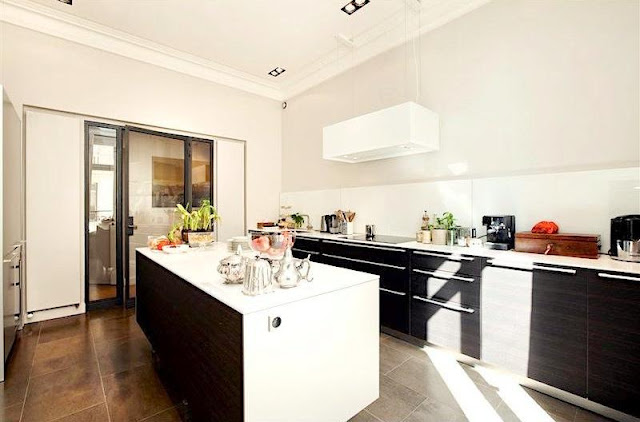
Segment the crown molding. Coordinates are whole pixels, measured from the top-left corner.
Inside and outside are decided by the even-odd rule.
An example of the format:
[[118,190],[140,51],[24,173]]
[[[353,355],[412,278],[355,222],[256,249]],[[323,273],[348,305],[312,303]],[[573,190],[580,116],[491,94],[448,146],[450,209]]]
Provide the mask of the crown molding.
[[[382,24],[372,28],[348,40],[354,45],[350,50],[344,43],[335,50],[328,52],[298,71],[297,75],[290,75],[281,87],[284,98],[292,98],[312,88],[317,85],[367,61],[378,55],[412,40],[416,37],[438,28],[492,1],[493,0],[435,0],[428,3],[424,2],[418,18],[417,12],[412,17],[405,15],[405,11],[401,11],[391,16]],[[405,24],[405,19],[415,19],[415,30],[407,31]],[[410,8],[415,11],[414,7],[409,3]]]
[[[391,16],[381,24],[351,38],[345,38],[335,50],[329,51],[280,82],[270,82],[257,76],[126,33],[28,0],[0,0],[1,9],[0,20],[4,22],[146,63],[279,101],[293,97],[382,53],[409,41],[417,36],[435,29],[490,2],[492,0],[435,0],[419,3],[415,0],[405,0],[407,8]],[[410,18],[415,18],[415,30],[408,34],[406,21]],[[417,7],[422,4],[418,15]]]
[[139,61],[145,62],[178,72],[276,100],[283,100],[283,95],[277,84],[267,82],[256,76],[183,52],[69,14],[25,0],[2,0],[0,17],[1,21],[98,49]]

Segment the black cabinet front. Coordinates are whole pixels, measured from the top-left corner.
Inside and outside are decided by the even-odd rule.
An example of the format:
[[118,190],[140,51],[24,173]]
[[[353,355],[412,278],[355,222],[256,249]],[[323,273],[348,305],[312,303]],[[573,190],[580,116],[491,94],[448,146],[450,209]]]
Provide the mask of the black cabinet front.
[[482,324],[482,353],[481,359],[516,373],[569,392],[585,397],[587,385],[587,320],[586,277],[576,269],[536,266],[535,270],[512,268],[490,265],[483,272],[481,300]]
[[478,359],[480,358],[481,339],[480,334],[480,313],[476,308],[436,299],[413,295],[411,303],[411,335],[429,342]]
[[409,268],[384,263],[368,262],[353,258],[323,254],[322,257],[322,262],[326,264],[378,275],[380,276],[380,319],[381,325],[394,330],[409,334],[409,319],[410,313],[409,309],[410,305],[409,298]]
[[589,337],[588,362],[589,366],[588,387],[588,399],[635,416],[640,417],[640,334],[640,276],[595,271],[590,274],[588,284],[589,328]]
[[380,292],[380,322],[382,326],[407,334],[409,334],[409,295],[403,292],[389,291],[381,289]]

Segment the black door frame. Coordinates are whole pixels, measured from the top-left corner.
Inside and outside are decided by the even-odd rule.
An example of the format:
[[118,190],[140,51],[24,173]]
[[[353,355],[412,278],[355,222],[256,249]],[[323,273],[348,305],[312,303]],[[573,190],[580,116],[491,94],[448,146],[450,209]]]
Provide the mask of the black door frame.
[[215,140],[188,136],[159,131],[133,126],[126,125],[122,127],[123,131],[122,142],[122,185],[120,191],[122,196],[121,209],[121,226],[120,230],[123,249],[119,259],[123,268],[123,279],[124,301],[127,308],[135,307],[135,297],[130,297],[130,269],[129,263],[130,245],[128,232],[129,208],[129,138],[131,132],[139,133],[184,141],[184,201],[183,206],[192,201],[192,168],[191,164],[192,150],[192,142],[202,142],[210,144],[210,178],[211,182],[210,195],[212,204],[214,204],[214,160]]
[[[84,123],[85,141],[84,156],[85,160],[84,171],[84,204],[85,208],[84,213],[84,239],[85,243],[84,248],[85,257],[84,261],[85,269],[85,301],[87,310],[106,308],[123,304],[123,263],[121,258],[122,254],[122,190],[123,175],[122,173],[123,167],[122,162],[123,144],[123,127],[116,125],[86,120]],[[116,297],[90,301],[89,286],[89,229],[90,207],[90,197],[91,187],[89,183],[91,179],[90,169],[92,162],[92,157],[89,138],[89,127],[99,127],[116,130],[116,214],[115,218],[116,236]]]

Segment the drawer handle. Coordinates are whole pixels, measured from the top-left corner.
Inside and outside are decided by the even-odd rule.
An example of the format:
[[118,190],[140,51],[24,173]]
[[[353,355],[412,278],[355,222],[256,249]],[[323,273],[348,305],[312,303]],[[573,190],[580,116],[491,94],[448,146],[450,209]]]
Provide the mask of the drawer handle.
[[633,281],[640,282],[640,278],[627,276],[613,274],[603,273],[598,273],[597,275],[602,278],[614,279],[619,280]]
[[472,283],[470,282],[474,282],[475,278],[463,277],[454,275],[450,275],[446,276],[432,271],[426,271],[417,269],[413,269],[414,272],[422,274],[429,275],[436,277],[436,278],[457,280]]
[[302,249],[296,248],[292,248],[292,251],[304,253],[304,254],[319,255],[319,252],[310,251]]
[[376,250],[396,252],[403,253],[406,251],[402,249],[384,247],[365,245],[354,242],[341,242],[328,240],[324,240],[323,243],[336,244],[338,245],[349,246],[364,248],[372,249]]
[[323,254],[323,256],[348,261],[361,263],[368,264],[381,267],[390,268],[401,270],[405,270],[407,268],[405,267],[397,266],[393,265],[373,262],[352,258],[350,258],[339,256],[327,254]]
[[519,263],[512,263],[496,264],[493,259],[489,259],[491,260],[487,260],[487,264],[494,267],[499,268],[514,269],[527,271],[532,270],[539,270],[544,271],[561,273],[574,275],[578,272],[574,269],[570,269],[553,267],[547,267],[533,264],[531,267],[524,266]]
[[395,290],[391,290],[380,287],[379,290],[384,292],[400,296],[406,296],[407,293],[394,291]]
[[553,267],[546,267],[537,265],[533,265],[532,269],[552,272],[556,272],[575,275],[577,273],[576,270],[572,269],[561,268]]
[[306,236],[301,234],[297,234],[298,238],[303,240],[308,241],[318,242],[321,240],[316,238]]
[[428,252],[418,251],[414,251],[415,254],[435,257],[442,258],[449,260],[456,261],[474,261],[475,259],[476,258],[461,256],[457,256]]
[[470,314],[474,313],[475,311],[474,309],[455,305],[440,301],[421,297],[413,295],[413,298],[424,302],[439,306],[443,308],[459,312],[462,312]]

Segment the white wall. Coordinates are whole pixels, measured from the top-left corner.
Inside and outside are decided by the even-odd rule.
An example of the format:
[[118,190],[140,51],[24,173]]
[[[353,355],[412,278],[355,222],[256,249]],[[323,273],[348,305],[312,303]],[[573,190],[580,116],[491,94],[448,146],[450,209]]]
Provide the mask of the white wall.
[[[488,4],[423,36],[420,42],[421,94],[418,102],[440,114],[441,122],[441,148],[439,152],[359,164],[346,164],[322,160],[322,128],[329,124],[415,98],[414,64],[410,47],[399,47],[289,100],[283,115],[283,191],[315,190],[452,178],[456,176],[471,177],[636,166],[640,163],[639,26],[640,3],[636,0],[589,0],[577,1],[555,0],[495,0]],[[449,167],[454,164],[467,169],[460,174]]]
[[243,140],[247,140],[247,166],[264,170],[247,172],[247,221],[252,224],[259,219],[274,218],[278,215],[278,198],[281,182],[281,108],[278,102],[105,52],[7,24],[0,24],[2,55],[0,79],[19,111],[24,104],[160,127]]
[[481,228],[482,215],[516,215],[516,231],[529,231],[537,221],[554,220],[564,233],[600,234],[603,252],[608,252],[610,235],[610,219],[616,216],[630,214],[640,214],[640,167],[626,168],[516,176],[371,186],[313,191],[286,192],[280,195],[281,205],[291,205],[293,212],[309,213],[314,227],[320,229],[320,216],[339,209],[356,211],[355,228],[356,233],[364,233],[366,224],[375,224],[379,234],[414,236],[421,223],[422,212],[426,210],[432,215],[449,211],[454,214],[459,225]]

